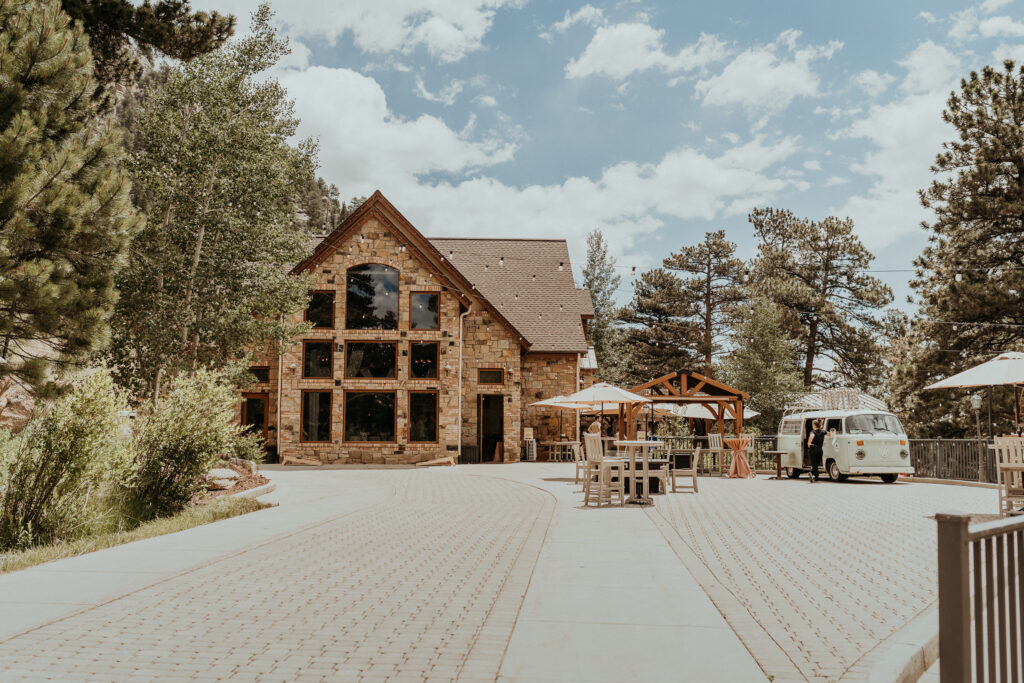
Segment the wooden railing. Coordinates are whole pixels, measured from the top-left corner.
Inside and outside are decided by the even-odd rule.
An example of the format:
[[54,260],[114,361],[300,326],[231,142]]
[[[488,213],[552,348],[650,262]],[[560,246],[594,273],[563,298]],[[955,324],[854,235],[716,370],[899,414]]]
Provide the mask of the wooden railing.
[[[910,439],[910,459],[916,475],[920,477],[969,481],[996,482],[996,460],[988,446],[988,441],[984,439]],[[979,457],[985,457],[983,468],[984,477],[979,479]]]
[[969,515],[937,514],[940,676],[941,683],[965,683],[969,681],[1011,682],[1024,680],[1024,552],[1024,518],[1012,518],[971,525]]

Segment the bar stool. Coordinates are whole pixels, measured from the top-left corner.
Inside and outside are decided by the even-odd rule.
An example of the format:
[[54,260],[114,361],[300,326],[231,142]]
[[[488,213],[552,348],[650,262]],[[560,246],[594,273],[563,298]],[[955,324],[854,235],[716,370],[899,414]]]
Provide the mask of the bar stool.
[[598,435],[587,434],[585,438],[586,456],[587,461],[586,474],[584,481],[584,506],[589,505],[592,495],[598,507],[603,503],[612,504],[612,496],[618,496],[619,506],[625,505],[625,485],[624,485],[626,462],[621,459],[604,457],[601,439]]

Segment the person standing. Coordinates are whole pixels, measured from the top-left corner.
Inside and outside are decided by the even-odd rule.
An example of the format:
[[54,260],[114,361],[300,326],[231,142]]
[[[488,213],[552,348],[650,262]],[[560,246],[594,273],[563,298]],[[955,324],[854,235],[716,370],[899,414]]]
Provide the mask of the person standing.
[[823,446],[826,432],[822,430],[822,423],[820,419],[815,419],[812,423],[812,430],[809,435],[807,442],[811,468],[809,475],[809,483],[817,481],[823,454]]

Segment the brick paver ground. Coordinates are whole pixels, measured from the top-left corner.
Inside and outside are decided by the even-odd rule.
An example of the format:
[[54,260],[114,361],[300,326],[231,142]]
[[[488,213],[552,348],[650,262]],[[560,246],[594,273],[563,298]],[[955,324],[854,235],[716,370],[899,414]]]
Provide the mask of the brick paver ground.
[[3,679],[112,680],[163,680],[233,678],[262,681],[428,679],[494,680],[554,506],[553,498],[541,490],[500,479],[471,477],[448,471],[352,472],[353,476],[390,478],[396,494],[334,521],[227,558],[0,643]]
[[989,513],[995,509],[995,492],[989,489],[914,483],[883,484],[877,480],[852,480],[845,483],[766,480],[730,480],[702,478],[700,494],[657,497],[653,513],[663,518],[714,577],[742,606],[761,630],[760,634],[741,627],[735,629],[758,661],[777,656],[781,649],[805,678],[815,680],[857,679],[857,662],[936,600],[936,529],[930,516],[939,511]]

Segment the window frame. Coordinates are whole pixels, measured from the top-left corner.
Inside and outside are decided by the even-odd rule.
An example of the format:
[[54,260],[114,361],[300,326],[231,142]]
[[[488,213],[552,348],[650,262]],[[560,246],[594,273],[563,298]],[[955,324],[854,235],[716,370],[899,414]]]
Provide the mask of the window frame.
[[[399,435],[397,429],[398,410],[397,395],[397,389],[366,390],[362,389],[345,389],[343,392],[343,398],[342,413],[343,417],[342,434],[342,443],[349,444],[376,445],[396,445],[399,441]],[[347,399],[349,394],[373,394],[376,393],[383,393],[392,394],[394,398],[393,431],[393,440],[387,441],[348,441],[346,432],[348,423],[347,404]]]
[[[407,431],[407,441],[409,444],[426,445],[435,445],[439,443],[440,439],[440,414],[441,410],[438,390],[408,390]],[[412,400],[413,396],[418,394],[433,395],[435,400],[434,423],[435,439],[432,441],[423,441],[413,440],[412,435]]]
[[[409,292],[409,331],[439,331],[441,328],[441,293],[437,291],[423,290],[413,290]],[[434,295],[437,299],[437,327],[413,327],[413,297],[416,295]]]
[[[400,303],[401,291],[401,270],[391,265],[374,261],[369,261],[350,265],[345,270],[345,317],[343,329],[361,331],[372,330],[393,332],[401,329],[401,307]],[[395,306],[395,327],[351,327],[349,318],[351,311],[349,299],[349,280],[351,271],[364,266],[379,266],[394,271],[396,277]]]
[[[270,369],[269,365],[254,365],[249,367],[248,371],[252,374],[256,381],[254,382],[257,384],[266,384],[270,382]],[[255,375],[254,370],[265,370],[267,373],[267,380],[262,380]]]
[[[302,339],[302,354],[301,379],[324,380],[330,380],[334,379],[334,341],[330,339]],[[307,344],[314,343],[327,344],[329,348],[329,374],[326,376],[310,376],[306,375],[306,366]]]
[[[299,443],[310,443],[315,444],[332,443],[333,431],[333,396],[334,392],[330,389],[302,389],[300,397],[300,413],[299,438]],[[328,432],[326,440],[308,440],[304,438],[304,432],[306,409],[306,395],[312,393],[327,394],[331,397],[328,402]]]
[[[440,379],[440,342],[425,340],[414,340],[409,342],[409,358],[408,379],[415,381],[432,381]],[[413,345],[433,345],[435,349],[434,359],[436,374],[432,377],[413,377],[413,364],[412,349]]]
[[[344,345],[344,378],[347,380],[352,380],[372,382],[387,381],[398,381],[398,342],[389,340],[366,340],[356,339],[354,340],[345,340]],[[350,376],[348,373],[349,366],[348,362],[350,346],[353,344],[360,344],[392,345],[394,352],[394,371],[395,373],[393,377],[366,377]]]
[[[313,329],[335,329],[337,320],[336,312],[337,298],[335,290],[327,290],[321,289],[319,290],[310,290],[309,293],[311,296],[317,294],[330,294],[332,299],[331,312],[331,321],[329,326],[319,326],[314,324]],[[304,322],[309,322],[308,314],[309,310],[309,303],[303,311],[303,318]]]
[[[502,368],[478,368],[477,382],[479,385],[494,386],[501,386],[506,384],[506,371]],[[482,372],[498,372],[501,376],[501,380],[497,382],[482,381]]]

